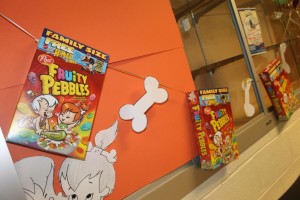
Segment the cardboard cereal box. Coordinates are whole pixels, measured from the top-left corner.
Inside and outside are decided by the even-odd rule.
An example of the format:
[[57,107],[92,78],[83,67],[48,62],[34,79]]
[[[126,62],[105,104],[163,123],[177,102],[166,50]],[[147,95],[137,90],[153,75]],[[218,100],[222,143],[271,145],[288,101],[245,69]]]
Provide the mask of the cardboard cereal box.
[[196,140],[198,146],[201,165],[202,169],[214,169],[230,162],[238,157],[237,141],[236,140],[235,131],[230,102],[230,96],[227,88],[218,88],[216,89],[202,89],[193,91],[187,94],[187,97],[189,101],[190,110],[191,110]]
[[7,141],[40,150],[81,159],[85,158],[87,147],[95,116],[107,66],[109,57],[107,54],[48,29],[44,29],[42,36],[39,41],[38,46],[36,51],[20,96],[7,139]]
[[277,58],[273,60],[273,61],[269,63],[259,75],[265,88],[274,108],[276,114],[279,120],[288,120],[297,106],[298,105],[298,101],[295,96],[291,83],[287,75],[282,66],[281,60]]

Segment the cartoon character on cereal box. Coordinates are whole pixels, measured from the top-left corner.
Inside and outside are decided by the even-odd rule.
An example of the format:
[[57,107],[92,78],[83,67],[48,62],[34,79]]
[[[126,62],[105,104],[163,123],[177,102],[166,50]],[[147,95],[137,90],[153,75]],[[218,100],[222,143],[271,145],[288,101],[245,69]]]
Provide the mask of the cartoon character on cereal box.
[[95,61],[91,56],[91,54],[87,53],[83,58],[82,56],[82,60],[85,64],[86,65],[81,68],[84,70],[88,70],[92,75],[94,72],[93,73],[95,65]]
[[218,150],[215,153],[215,157],[218,158],[219,156],[219,158],[223,157],[223,146],[222,133],[219,131],[217,131],[214,136],[213,141],[217,148],[216,150]]
[[63,130],[67,132],[68,134],[72,129],[72,128],[79,124],[82,121],[83,115],[89,108],[89,106],[82,102],[74,104],[75,103],[65,102],[61,107],[61,111],[60,113],[56,113],[58,122],[58,124],[56,128],[56,130]]
[[38,116],[35,118],[31,116],[32,117],[28,117],[22,118],[19,122],[19,127],[25,127],[31,129],[33,129],[39,136],[44,131],[48,131],[50,130],[50,126],[48,120],[50,118],[53,116],[53,112],[55,108],[58,104],[58,100],[53,96],[49,94],[45,95],[41,95],[34,98],[31,104],[33,110]]
[[224,154],[223,161],[225,164],[229,163],[234,152],[233,151],[232,144],[232,140],[230,135],[229,134],[225,136],[224,143],[225,143],[224,148]]

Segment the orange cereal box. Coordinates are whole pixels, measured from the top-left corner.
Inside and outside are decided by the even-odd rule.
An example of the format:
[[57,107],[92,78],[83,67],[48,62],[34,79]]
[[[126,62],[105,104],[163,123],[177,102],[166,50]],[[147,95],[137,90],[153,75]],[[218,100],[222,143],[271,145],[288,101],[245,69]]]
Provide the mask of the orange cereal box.
[[11,125],[9,133],[6,140],[13,143],[40,150],[77,158],[84,159],[87,149],[87,144],[93,125],[96,111],[101,92],[109,57],[107,54],[49,29],[44,29],[42,36],[39,40],[38,46],[36,51],[23,87]]
[[198,147],[201,164],[202,169],[214,169],[232,161],[238,157],[237,141],[236,140],[235,131],[230,102],[230,96],[227,88],[218,88],[216,89],[202,89],[193,91],[187,94],[187,96],[192,117],[196,139]]

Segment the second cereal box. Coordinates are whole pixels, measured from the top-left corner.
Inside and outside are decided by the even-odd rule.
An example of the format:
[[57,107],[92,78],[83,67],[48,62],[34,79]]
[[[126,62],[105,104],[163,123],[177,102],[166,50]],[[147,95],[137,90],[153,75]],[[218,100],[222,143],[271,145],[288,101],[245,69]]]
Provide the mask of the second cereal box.
[[188,99],[193,122],[196,141],[198,146],[202,169],[214,169],[220,166],[228,163],[238,157],[238,152],[233,119],[230,102],[230,96],[227,88],[219,88],[215,89],[202,89],[193,91],[187,94]]
[[274,108],[276,114],[279,120],[287,120],[290,118],[298,104],[298,101],[294,94],[294,92],[290,81],[283,67],[280,59],[276,58],[265,67],[263,71],[259,74],[263,84],[271,101]]

